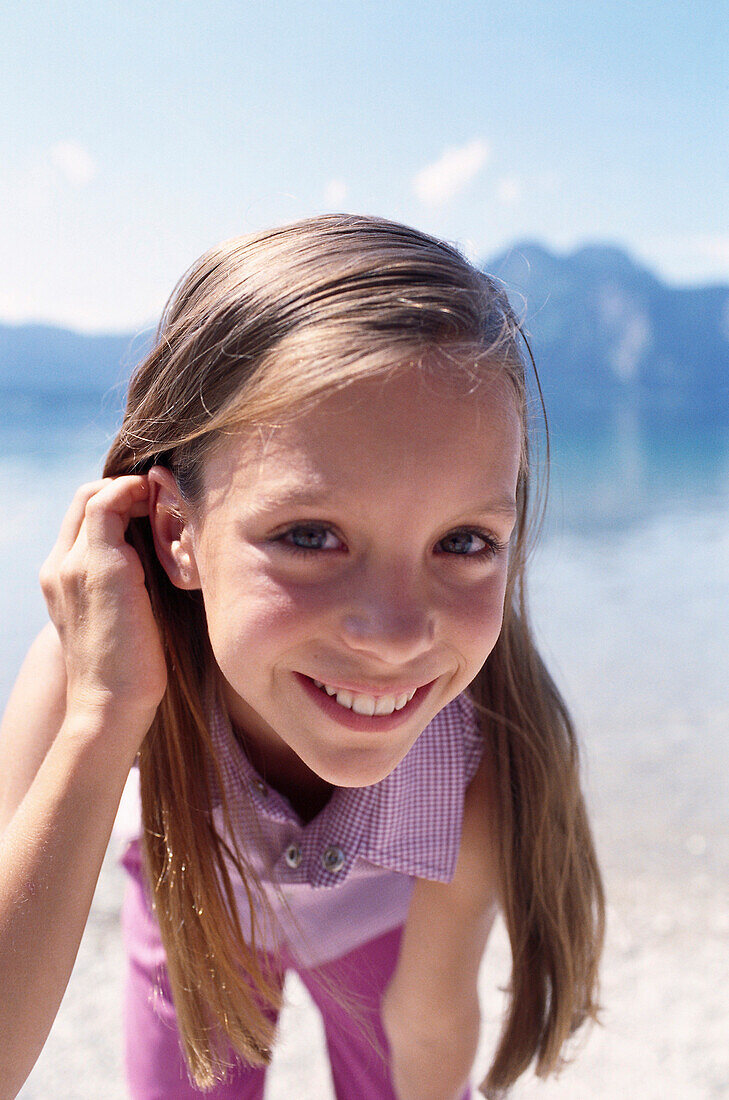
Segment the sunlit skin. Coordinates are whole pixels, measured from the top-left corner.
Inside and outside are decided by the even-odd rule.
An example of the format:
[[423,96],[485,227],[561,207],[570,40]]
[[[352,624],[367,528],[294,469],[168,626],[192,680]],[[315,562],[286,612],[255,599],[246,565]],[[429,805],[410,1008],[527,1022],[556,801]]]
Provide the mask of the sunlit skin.
[[[330,784],[345,787],[375,784],[395,768],[433,717],[471,682],[493,648],[501,627],[521,444],[521,426],[514,394],[506,378],[493,376],[473,394],[447,380],[422,377],[415,368],[388,379],[358,381],[312,410],[272,429],[229,436],[206,459],[202,500],[193,509],[181,501],[170,473],[155,467],[150,476],[151,514],[158,552],[174,584],[202,589],[212,649],[224,679],[224,696],[234,725],[242,734],[253,762],[282,793],[323,792]],[[392,728],[352,730],[323,712],[296,672],[335,686],[367,685],[373,694],[388,694],[391,687],[434,684],[406,718]],[[313,498],[310,503],[284,503],[284,495],[303,491]],[[169,517],[176,506],[186,519],[176,527]]]

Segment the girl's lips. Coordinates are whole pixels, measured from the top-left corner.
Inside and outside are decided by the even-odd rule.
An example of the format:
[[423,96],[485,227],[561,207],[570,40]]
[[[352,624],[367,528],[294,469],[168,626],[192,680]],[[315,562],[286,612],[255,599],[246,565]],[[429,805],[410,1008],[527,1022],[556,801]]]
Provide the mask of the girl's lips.
[[328,695],[324,690],[317,687],[313,680],[296,671],[294,674],[311,699],[315,702],[326,715],[345,727],[358,731],[386,732],[407,720],[418,707],[428,693],[435,680],[418,688],[412,698],[402,709],[393,711],[390,715],[362,715],[336,702],[336,698]]

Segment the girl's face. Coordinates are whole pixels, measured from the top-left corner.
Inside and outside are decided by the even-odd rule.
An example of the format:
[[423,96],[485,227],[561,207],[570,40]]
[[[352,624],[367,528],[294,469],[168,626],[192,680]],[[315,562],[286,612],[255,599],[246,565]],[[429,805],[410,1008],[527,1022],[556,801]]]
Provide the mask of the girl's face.
[[374,784],[392,771],[435,715],[473,680],[495,644],[501,625],[520,456],[521,424],[509,381],[495,377],[470,396],[443,379],[424,378],[414,369],[391,378],[358,381],[312,410],[277,428],[230,436],[210,454],[204,469],[205,493],[193,511],[177,498],[186,520],[165,546],[165,506],[175,489],[172,477],[160,482],[152,519],[160,556],[175,584],[202,589],[212,649],[224,679],[224,694],[234,724],[255,744],[258,756],[283,769],[304,765],[324,781],[342,787]]

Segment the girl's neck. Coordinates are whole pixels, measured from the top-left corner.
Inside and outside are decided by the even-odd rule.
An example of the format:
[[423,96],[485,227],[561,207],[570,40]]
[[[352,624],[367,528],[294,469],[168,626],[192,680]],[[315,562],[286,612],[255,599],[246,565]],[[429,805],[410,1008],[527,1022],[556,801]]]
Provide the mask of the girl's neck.
[[315,773],[290,749],[283,744],[279,751],[268,749],[264,752],[254,739],[232,722],[233,733],[252,767],[267,784],[285,797],[304,823],[308,823],[327,805],[334,787]]
[[310,769],[286,743],[272,735],[264,741],[250,729],[248,723],[234,716],[236,712],[236,698],[220,673],[207,689],[217,693],[218,703],[228,715],[234,737],[253,768],[264,782],[286,798],[299,817],[306,823],[314,818],[328,802],[334,787]]

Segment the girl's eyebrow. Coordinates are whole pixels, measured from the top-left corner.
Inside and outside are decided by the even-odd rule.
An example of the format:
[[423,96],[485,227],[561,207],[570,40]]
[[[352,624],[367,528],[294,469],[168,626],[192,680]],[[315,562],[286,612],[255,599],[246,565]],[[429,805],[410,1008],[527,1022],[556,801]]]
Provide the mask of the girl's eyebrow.
[[[504,515],[504,517],[514,519],[517,515],[517,507],[515,499],[508,497],[505,497],[472,506],[473,510],[479,513]],[[470,511],[471,507],[464,510]]]
[[266,495],[256,500],[252,509],[255,513],[275,510],[281,508],[304,506],[315,506],[332,503],[340,495],[333,489],[323,489],[317,492],[308,487],[292,487],[277,493],[269,491]]
[[[255,502],[251,510],[257,514],[293,507],[328,505],[343,496],[332,487],[316,491],[306,487],[291,487],[277,495],[269,494]],[[482,502],[475,502],[464,507],[461,511],[477,514],[498,515],[513,520],[517,514],[516,500],[509,495]]]

